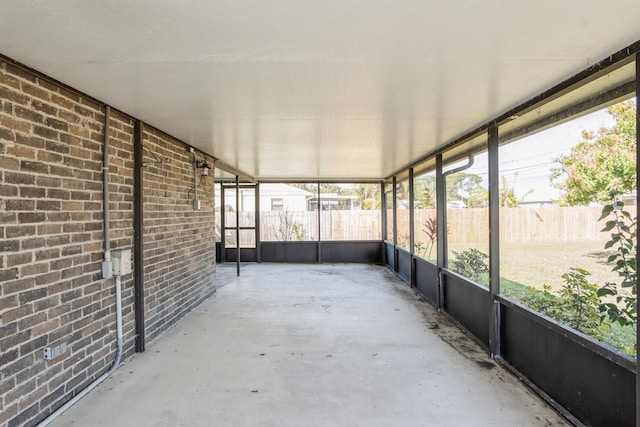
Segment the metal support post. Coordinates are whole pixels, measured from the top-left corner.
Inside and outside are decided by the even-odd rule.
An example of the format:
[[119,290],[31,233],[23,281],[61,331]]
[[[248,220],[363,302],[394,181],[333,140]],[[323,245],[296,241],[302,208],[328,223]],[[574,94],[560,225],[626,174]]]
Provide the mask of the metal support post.
[[135,347],[136,352],[145,352],[144,285],[144,239],[143,220],[144,216],[143,195],[143,187],[144,183],[143,178],[143,141],[144,123],[138,120],[134,126],[134,247],[134,262],[135,266],[134,275],[134,296],[135,328],[136,332]]
[[256,262],[261,264],[261,246],[260,237],[261,233],[260,226],[260,187],[259,183],[255,183],[255,188],[255,223],[254,222],[255,229],[256,254]]
[[392,213],[393,240],[394,260],[394,271],[398,273],[398,263],[397,240],[397,180],[395,175],[392,180],[393,189],[392,190],[392,198],[393,196],[392,205],[393,208]]
[[[635,78],[636,94],[636,141],[640,141],[640,78],[640,53],[636,53],[636,74]],[[636,374],[636,415],[637,419],[636,423],[640,426],[640,375]],[[640,151],[636,150],[636,182],[640,182],[640,174],[638,171],[638,165],[640,165]],[[638,187],[636,185],[636,212],[640,212],[640,194],[638,191]],[[636,346],[640,339],[640,329],[636,328]],[[636,291],[636,307],[640,306],[640,296]],[[640,364],[636,356],[636,373],[640,372]],[[640,255],[636,252],[636,263],[640,262]],[[636,235],[636,248],[637,246],[637,237]]]
[[490,321],[489,340],[489,345],[492,356],[500,356],[500,305],[496,298],[500,293],[500,251],[499,214],[499,147],[498,126],[491,126],[488,130],[488,151],[489,163],[488,167],[489,187],[489,250],[490,256],[489,261],[490,283],[489,289],[490,293],[489,317]]
[[321,250],[321,234],[322,230],[321,223],[321,211],[322,207],[321,200],[321,196],[320,192],[321,188],[320,182],[317,182],[318,215],[317,234],[318,232],[317,241],[317,261],[319,264],[322,263]]
[[240,276],[240,263],[241,259],[240,248],[240,237],[239,210],[240,206],[239,179],[239,175],[236,175],[235,180],[236,202],[236,245],[237,253],[236,258],[237,276]]
[[225,187],[223,183],[220,183],[220,209],[221,215],[220,219],[221,241],[221,248],[220,259],[221,263],[226,263],[226,216]]
[[442,154],[436,155],[436,196],[437,230],[437,256],[438,276],[437,299],[437,308],[440,309],[444,306],[444,281],[442,269],[447,267],[447,243],[446,192],[446,187],[445,178],[443,172],[443,161]]
[[415,217],[414,212],[414,202],[415,198],[414,189],[414,169],[410,167],[409,172],[408,184],[409,186],[409,223],[410,227],[409,234],[409,249],[411,262],[410,275],[410,283],[411,287],[416,287],[415,278],[415,259],[414,254],[415,232],[414,221]]
[[385,182],[380,182],[381,208],[382,246],[383,253],[382,254],[383,262],[383,266],[388,264],[386,249],[386,245],[385,241],[388,236],[387,211],[387,205],[385,189]]

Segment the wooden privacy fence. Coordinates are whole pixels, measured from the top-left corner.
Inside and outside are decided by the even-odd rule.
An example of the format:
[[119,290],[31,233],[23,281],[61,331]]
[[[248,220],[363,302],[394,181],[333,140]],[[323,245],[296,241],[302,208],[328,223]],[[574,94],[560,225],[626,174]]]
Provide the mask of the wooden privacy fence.
[[[352,211],[344,210],[336,210],[332,211],[322,211],[320,215],[322,240],[381,240],[381,213],[377,210]],[[285,241],[318,240],[318,211],[268,211],[260,213],[260,237],[262,241]],[[250,226],[254,224],[255,216],[253,212],[240,212],[240,226]],[[255,234],[250,231],[246,232],[241,232],[241,245],[255,245]],[[225,220],[228,227],[235,226],[235,212],[227,212]],[[227,232],[227,240],[235,244],[235,232]]]
[[[563,207],[551,205],[536,207],[500,208],[500,227],[501,243],[560,243],[594,241],[601,241],[608,236],[600,231],[605,226],[605,220],[598,221],[603,207],[593,206]],[[381,238],[381,212],[377,210],[337,210],[321,212],[321,240],[377,240]],[[272,212],[260,212],[261,226],[261,241],[273,241],[317,240],[318,218],[318,211]],[[452,244],[470,244],[488,242],[489,236],[488,208],[463,208],[461,209],[448,209],[447,215],[448,241]],[[435,209],[417,209],[414,214],[416,242],[428,242],[426,222],[437,215]],[[398,239],[408,238],[409,230],[409,210],[398,210]],[[241,226],[252,226],[255,220],[253,212],[241,212],[240,217]],[[253,231],[242,231],[241,236],[241,245],[255,245]],[[227,212],[227,226],[235,225],[235,213]],[[235,243],[235,233],[227,231],[227,241]],[[636,215],[635,206],[625,207],[632,215]]]
[[[500,238],[502,243],[562,243],[596,241],[603,241],[608,236],[600,231],[605,225],[606,220],[598,221],[602,212],[602,206],[586,206],[564,207],[552,205],[546,205],[537,207],[500,208]],[[468,209],[448,209],[447,216],[448,242],[456,244],[469,244],[489,241],[489,221],[488,208]],[[428,216],[434,216],[435,212],[421,211],[417,210],[415,215],[416,225],[416,241],[421,232],[418,224],[424,224]],[[635,207],[626,207],[633,217],[637,214]]]

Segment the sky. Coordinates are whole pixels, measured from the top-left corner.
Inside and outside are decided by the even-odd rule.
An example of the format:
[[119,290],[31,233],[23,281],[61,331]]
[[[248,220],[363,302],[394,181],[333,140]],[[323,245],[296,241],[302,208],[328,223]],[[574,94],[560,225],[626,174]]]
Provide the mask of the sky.
[[[597,111],[500,147],[499,155],[500,161],[500,175],[505,177],[509,186],[514,186],[517,198],[523,198],[524,202],[547,202],[559,199],[560,195],[558,190],[550,184],[551,169],[560,165],[553,160],[561,155],[570,153],[572,147],[582,141],[582,132],[586,130],[596,132],[600,129],[612,127],[615,122],[612,116],[604,108]],[[474,166],[463,172],[482,176],[484,187],[488,187],[488,162],[486,152],[476,157]],[[467,162],[464,160],[454,165],[447,165],[446,169],[451,169]],[[344,187],[353,187],[353,185],[340,184]]]
[[[516,197],[520,198],[526,195],[524,201],[529,202],[557,200],[559,196],[559,191],[550,185],[551,169],[560,165],[553,160],[561,155],[570,153],[572,147],[582,141],[582,130],[596,131],[603,127],[610,127],[615,123],[612,117],[603,109],[512,143],[501,146],[499,153],[500,165],[500,177],[505,176],[508,185],[514,185]],[[481,175],[486,182],[488,176],[486,154],[482,161],[478,160],[475,166],[464,172]]]

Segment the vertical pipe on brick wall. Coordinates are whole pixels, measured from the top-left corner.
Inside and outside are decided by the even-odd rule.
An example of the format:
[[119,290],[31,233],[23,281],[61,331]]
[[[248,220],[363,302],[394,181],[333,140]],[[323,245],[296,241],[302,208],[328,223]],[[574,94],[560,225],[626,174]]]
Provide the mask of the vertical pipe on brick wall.
[[123,350],[122,325],[121,292],[121,276],[117,274],[115,281],[116,294],[117,336],[117,352],[113,363],[109,370],[94,381],[59,408],[38,424],[39,427],[45,427],[57,419],[61,415],[83,398],[106,379],[112,375],[119,366]]
[[[120,364],[123,348],[121,294],[121,278],[118,274],[115,279],[116,301],[116,312],[117,346],[116,355],[113,363],[109,370],[96,379],[90,384],[42,421],[40,422],[39,426],[43,427],[47,426],[54,421],[61,415],[90,392],[107,378],[113,374]],[[103,274],[103,278],[106,279],[113,277],[112,270],[110,250],[109,227],[109,210],[108,206],[109,200],[109,182],[108,178],[109,166],[109,150],[110,108],[107,104],[105,108],[103,159],[102,172],[103,170],[103,180],[104,244],[105,251],[104,260],[102,266]]]
[[145,352],[144,304],[144,264],[143,217],[144,213],[143,204],[143,135],[144,124],[138,120],[135,122],[134,135],[134,247],[134,262],[135,266],[134,275],[134,289],[135,319],[136,335],[135,346],[136,352]]
[[110,121],[110,106],[105,104],[104,132],[103,155],[103,163],[102,167],[103,179],[103,218],[104,240],[104,259],[102,265],[102,276],[104,280],[112,277],[112,266],[110,246],[109,203],[109,143]]

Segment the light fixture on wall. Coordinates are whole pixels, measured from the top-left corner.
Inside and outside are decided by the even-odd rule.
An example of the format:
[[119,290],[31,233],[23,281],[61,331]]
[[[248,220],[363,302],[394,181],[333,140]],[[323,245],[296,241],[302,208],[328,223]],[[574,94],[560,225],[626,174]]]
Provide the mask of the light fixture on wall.
[[201,176],[208,176],[211,168],[206,162],[206,160],[199,162],[201,161],[196,160],[193,164],[194,169],[202,169],[201,173]]
[[[194,172],[194,182],[193,186],[189,191],[189,193],[194,192],[193,207],[196,210],[200,210],[201,206],[201,202],[198,198],[198,187],[202,184],[204,177],[208,176],[211,168],[212,167],[207,164],[206,160],[198,161],[197,155],[195,151],[192,147],[188,147],[189,152],[193,153],[193,160],[192,165]],[[199,174],[200,176],[199,183],[197,178],[199,168],[200,170]]]

